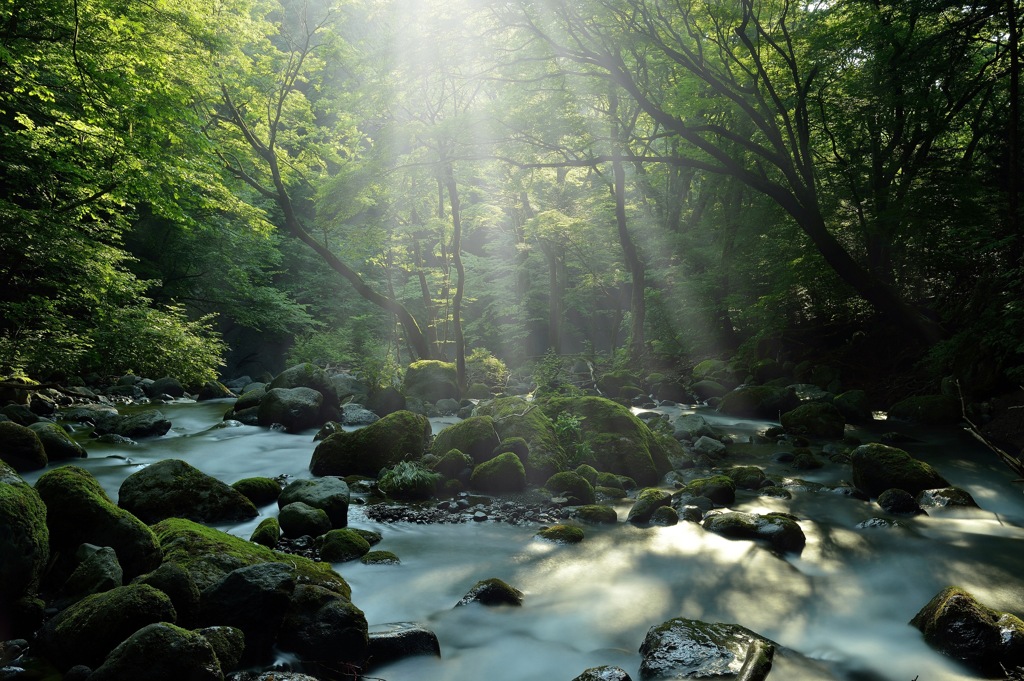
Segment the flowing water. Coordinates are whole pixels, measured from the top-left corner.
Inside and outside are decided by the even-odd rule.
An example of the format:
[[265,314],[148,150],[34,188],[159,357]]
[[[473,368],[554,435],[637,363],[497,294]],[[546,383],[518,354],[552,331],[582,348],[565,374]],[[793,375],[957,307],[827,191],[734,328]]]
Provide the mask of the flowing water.
[[[1019,566],[1024,537],[1024,494],[995,457],[959,431],[909,433],[923,441],[902,447],[936,467],[953,484],[969,491],[984,510],[931,511],[931,515],[899,520],[903,527],[858,529],[857,523],[884,514],[877,505],[832,493],[794,491],[792,501],[740,494],[733,508],[752,512],[785,511],[797,515],[809,541],[802,555],[779,557],[753,542],[724,539],[685,521],[674,527],[640,528],[623,522],[611,527],[585,527],[586,540],[575,546],[556,546],[534,540],[535,528],[485,522],[456,525],[381,524],[368,520],[359,505],[350,507],[350,526],[378,530],[385,538],[377,548],[393,551],[402,559],[400,566],[335,565],[352,586],[354,603],[364,611],[370,624],[415,620],[436,632],[442,647],[442,658],[414,658],[376,669],[370,675],[394,681],[525,681],[571,679],[589,667],[614,663],[638,679],[639,646],[649,628],[675,616],[741,624],[787,647],[777,658],[771,678],[786,681],[835,678],[856,681],[950,681],[975,678],[969,671],[927,647],[908,622],[930,598],[947,585],[960,585],[991,607],[1024,615],[1024,583]],[[177,403],[159,407],[174,424],[167,436],[128,447],[86,441],[90,458],[74,462],[93,472],[113,500],[123,479],[147,463],[177,457],[228,483],[253,475],[307,477],[313,434],[292,435],[251,426],[225,427],[220,420],[230,401]],[[523,608],[452,607],[477,580],[498,576],[526,593]],[[833,465],[801,475],[767,463],[776,447],[766,446],[752,453],[768,472],[832,484],[849,477],[849,466]],[[769,425],[701,412],[714,426],[742,440]],[[221,528],[248,539],[259,519]],[[881,423],[857,434],[867,441],[893,426]],[[628,502],[617,506],[621,522],[629,509]],[[276,513],[275,505],[261,508],[261,517]],[[435,432],[452,420],[434,420]]]

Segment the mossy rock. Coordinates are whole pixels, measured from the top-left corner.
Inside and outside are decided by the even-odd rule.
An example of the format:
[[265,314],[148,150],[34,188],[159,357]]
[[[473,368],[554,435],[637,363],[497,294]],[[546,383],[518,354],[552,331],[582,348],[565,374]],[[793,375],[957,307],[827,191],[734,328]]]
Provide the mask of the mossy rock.
[[480,404],[476,410],[477,415],[492,416],[495,429],[503,441],[520,437],[528,446],[528,457],[524,464],[526,468],[529,481],[540,485],[558,470],[565,458],[565,454],[557,438],[552,422],[536,403],[528,402],[518,397],[507,397]]
[[379,489],[389,498],[408,501],[420,501],[427,500],[435,496],[444,479],[442,475],[429,470],[416,463],[403,461],[382,472],[378,482]]
[[126,679],[187,679],[191,681],[217,681],[224,679],[221,664],[214,648],[206,636],[198,632],[188,630],[167,622],[156,622],[145,626],[136,631],[112,650],[101,665],[88,678],[92,681],[122,681]]
[[594,467],[587,464],[582,464],[575,469],[576,473],[582,477],[593,486],[597,483],[598,478],[600,474]]
[[401,562],[398,556],[392,552],[381,550],[372,550],[361,557],[360,561],[365,565],[400,565]]
[[482,492],[499,494],[521,492],[526,486],[526,471],[518,456],[511,452],[507,452],[497,456],[490,460],[476,466],[473,470],[470,481],[471,487]]
[[1003,677],[1007,672],[1024,666],[1024,622],[1013,614],[992,609],[982,604],[969,593],[960,588],[951,585],[931,599],[909,623],[921,631],[927,643],[944,654],[958,660],[984,675]]
[[612,473],[601,472],[598,476],[594,484],[597,486],[620,489],[625,490],[637,488],[636,482],[627,476],[623,476]]
[[960,404],[954,397],[939,394],[909,397],[891,406],[888,411],[888,419],[928,425],[956,425],[962,417]]
[[491,458],[495,449],[500,443],[500,439],[495,429],[493,419],[489,416],[473,416],[462,421],[446,427],[437,434],[431,447],[431,453],[439,457],[453,449],[457,449],[469,455],[475,463],[481,463]]
[[144,626],[158,622],[175,622],[176,614],[170,599],[166,594],[146,584],[131,584],[86,597],[49,620],[36,636],[41,653],[59,669],[64,670],[80,664],[96,669],[117,645]]
[[616,666],[603,665],[596,667],[589,668],[571,681],[633,681],[628,673],[620,667]]
[[597,388],[604,395],[610,398],[623,397],[632,398],[635,393],[642,392],[639,387],[642,381],[639,375],[633,372],[626,370],[620,370],[604,373],[597,381]]
[[187,518],[205,523],[238,522],[256,517],[259,513],[253,503],[236,489],[181,460],[175,459],[166,459],[150,465],[127,477],[119,488],[119,506],[149,524],[171,517]]
[[305,536],[316,537],[323,535],[332,529],[331,520],[323,509],[314,507],[302,502],[293,502],[283,506],[280,510],[278,517],[282,533],[288,538],[297,538]]
[[237,396],[223,384],[217,381],[206,381],[197,393],[197,401],[205,401],[217,399],[225,399]]
[[746,418],[778,419],[781,414],[789,411],[798,406],[798,399],[794,391],[788,388],[784,388],[768,386],[742,386],[730,392],[723,397],[718,407],[719,412],[727,415]]
[[282,533],[279,521],[276,517],[268,517],[261,521],[250,537],[251,542],[264,546],[271,549],[276,547],[280,539]]
[[5,462],[17,472],[26,472],[45,468],[48,462],[47,456],[40,438],[36,432],[29,428],[18,424],[12,421],[2,421],[0,425],[0,461]]
[[726,361],[718,359],[709,359],[701,362],[694,366],[691,372],[691,376],[694,381],[699,381],[708,379],[723,382],[733,382],[735,379],[735,373]]
[[706,497],[719,506],[728,506],[735,502],[736,483],[729,477],[725,475],[717,475],[711,477],[692,480],[683,489],[683,493],[687,494],[692,497]]
[[832,404],[820,402],[807,402],[781,415],[781,423],[788,433],[826,438],[841,438],[844,432],[845,420],[842,413]]
[[50,532],[51,553],[57,557],[56,575],[67,575],[74,566],[73,556],[80,545],[86,543],[113,548],[124,571],[124,578],[128,580],[154,569],[161,563],[161,552],[157,538],[148,526],[129,512],[117,506],[109,499],[97,480],[88,471],[76,466],[66,465],[46,472],[37,481],[35,487],[47,508],[47,522]]
[[590,455],[583,462],[599,470],[628,476],[645,485],[653,484],[671,469],[668,453],[664,444],[645,424],[633,415],[629,409],[610,400],[599,397],[550,398],[540,406],[551,419],[562,413],[568,413],[581,419],[581,430],[584,442],[589,447]]
[[320,419],[321,423],[330,420],[338,420],[338,409],[340,400],[335,383],[328,373],[323,369],[311,363],[303,363],[289,368],[277,375],[266,387],[267,391],[278,388],[291,389],[302,387],[311,389],[319,393],[323,399],[322,411]]
[[978,504],[970,493],[960,488],[954,487],[924,490],[917,495],[915,500],[920,506],[928,508],[978,508]]
[[512,452],[516,454],[525,465],[528,465],[530,451],[529,446],[525,439],[521,437],[512,437],[502,439],[491,455],[491,457],[507,452]]
[[322,509],[328,517],[333,528],[345,527],[347,523],[349,506],[351,499],[351,490],[345,481],[335,477],[326,476],[317,479],[294,480],[283,489],[278,499],[278,507],[282,508],[290,503],[301,502],[315,508]]
[[466,471],[472,469],[474,463],[472,458],[468,455],[457,449],[451,449],[436,460],[431,466],[432,469],[442,475],[447,479],[456,479]]
[[30,486],[7,464],[0,462],[0,529],[0,575],[4,575],[0,583],[0,611],[14,612],[8,608],[16,601],[26,596],[35,594],[39,587],[43,573],[49,562],[50,550],[46,507],[36,490]]
[[46,421],[41,421],[27,426],[38,435],[48,462],[88,457],[86,451],[79,443],[72,439],[64,429],[58,424]]
[[573,471],[558,472],[546,481],[544,487],[557,496],[568,497],[573,505],[584,505],[593,504],[595,500],[595,495],[593,487],[584,477]]
[[257,407],[257,421],[259,425],[268,427],[280,424],[287,432],[296,433],[321,425],[326,422],[338,419],[337,408],[332,415],[325,407],[323,396],[316,390],[304,387],[269,389]]
[[797,470],[813,470],[821,468],[824,466],[823,462],[813,453],[808,448],[796,448],[793,453],[793,458],[790,463],[791,467]]
[[572,544],[581,542],[584,538],[584,531],[580,528],[576,526],[563,524],[557,524],[552,526],[542,528],[537,532],[536,537],[545,541],[557,544]]
[[184,627],[194,627],[198,622],[200,609],[201,595],[197,586],[189,573],[179,565],[172,562],[160,564],[156,570],[140,576],[133,580],[132,584],[146,584],[164,593],[170,598],[176,614],[175,622]]
[[634,503],[627,516],[627,521],[635,523],[645,523],[649,522],[656,509],[662,506],[668,506],[671,502],[672,496],[669,492],[655,488],[648,488],[640,491]]
[[280,562],[292,566],[298,582],[322,586],[351,599],[351,590],[347,582],[326,563],[316,562],[302,556],[281,553],[212,528],[185,519],[170,518],[154,525],[153,530],[160,542],[165,561],[177,563],[189,573],[200,590],[205,590],[222,579],[229,573],[239,568],[270,562]]
[[371,547],[380,543],[383,539],[383,535],[379,532],[373,530],[369,530],[361,528],[348,528],[350,529],[358,534],[366,540]]
[[705,530],[733,539],[764,540],[776,551],[783,552],[801,553],[806,544],[806,538],[798,523],[789,515],[780,513],[756,514],[733,511],[708,513],[704,518],[702,524]]
[[264,506],[276,502],[281,494],[281,486],[275,479],[267,477],[252,477],[239,480],[230,486],[247,498],[256,506]]
[[649,520],[650,524],[657,526],[662,526],[666,527],[678,524],[680,517],[678,512],[672,506],[661,506],[656,509]]
[[242,394],[236,401],[232,410],[233,413],[238,413],[250,409],[257,408],[267,392],[267,386],[263,385],[258,388],[250,390]]
[[502,605],[521,606],[524,595],[521,591],[497,578],[491,578],[476,582],[455,607],[467,605],[471,603],[479,603],[486,606],[498,606]]
[[889,489],[879,494],[877,501],[878,505],[886,512],[895,515],[917,515],[925,512],[918,504],[913,495],[901,489]]
[[856,448],[851,454],[852,472],[852,481],[855,487],[871,497],[876,497],[884,491],[891,488],[903,489],[912,495],[916,495],[924,490],[950,486],[948,482],[927,463],[914,459],[910,454],[900,449],[878,443],[870,443]]
[[729,469],[726,474],[735,484],[736,488],[750,490],[756,490],[763,486],[767,478],[763,470],[756,466],[736,466]]
[[492,396],[490,388],[485,383],[473,383],[467,389],[465,397],[472,400],[483,400],[490,399]]
[[347,528],[343,529],[332,530],[324,535],[320,551],[321,559],[327,562],[334,563],[345,562],[358,559],[370,552],[370,545],[365,538],[355,531]]
[[220,625],[201,628],[195,632],[203,636],[213,649],[221,669],[225,674],[237,670],[243,654],[245,645],[244,632],[235,627]]
[[771,669],[776,644],[748,629],[734,624],[710,623],[682,618],[675,618],[648,630],[639,651],[643,658],[640,667],[641,679],[735,678],[744,681],[765,681]]
[[423,360],[411,363],[406,370],[401,391],[408,397],[418,398],[426,402],[433,403],[443,399],[459,399],[459,391],[455,364],[434,360]]
[[616,524],[618,520],[617,513],[613,507],[595,504],[591,504],[578,507],[573,511],[573,517],[582,522],[593,524]]
[[367,656],[368,638],[368,627],[364,613],[349,601],[330,591],[312,585],[298,585],[294,591],[277,640],[277,647],[291,652],[323,677],[338,678],[332,671],[355,665],[362,665]]
[[700,400],[705,401],[715,398],[721,398],[730,392],[730,389],[726,387],[721,383],[713,380],[706,379],[695,382],[691,385],[691,389],[696,397]]
[[315,448],[311,459],[310,470],[315,476],[337,476],[362,475],[375,477],[381,469],[397,464],[401,461],[418,459],[427,447],[431,433],[430,422],[426,417],[406,411],[397,411],[366,427],[352,432],[340,432],[330,435]]
[[868,401],[867,394],[862,390],[850,390],[837,395],[834,399],[832,403],[842,414],[846,421],[853,424],[862,424],[871,423],[873,419],[872,412]]

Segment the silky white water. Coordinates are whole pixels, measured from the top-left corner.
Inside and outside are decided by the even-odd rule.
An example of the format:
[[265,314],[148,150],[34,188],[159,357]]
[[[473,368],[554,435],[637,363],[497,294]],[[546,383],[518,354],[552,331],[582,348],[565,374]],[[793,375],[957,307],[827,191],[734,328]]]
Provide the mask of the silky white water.
[[[472,522],[456,525],[381,524],[368,520],[360,505],[350,507],[350,526],[378,530],[385,538],[377,548],[393,551],[402,559],[400,566],[335,565],[353,587],[353,600],[372,624],[414,620],[435,631],[441,644],[442,658],[415,658],[374,669],[369,675],[394,681],[523,681],[571,679],[590,666],[618,664],[637,679],[640,645],[648,628],[676,616],[744,625],[790,649],[777,656],[772,678],[784,681],[825,678],[898,681],[949,681],[976,678],[959,664],[931,650],[907,623],[932,596],[948,585],[960,585],[991,607],[1024,615],[1024,580],[1020,577],[1024,543],[1024,494],[996,457],[961,433],[916,431],[920,443],[900,446],[930,463],[953,484],[969,491],[984,510],[932,511],[932,515],[898,519],[902,528],[857,529],[863,519],[886,516],[877,505],[837,494],[794,491],[792,501],[739,493],[734,509],[752,512],[784,511],[797,515],[809,542],[801,555],[780,558],[756,543],[724,539],[690,523],[661,528],[641,528],[622,522],[612,527],[585,527],[586,539],[577,546],[557,546],[533,540],[537,527]],[[249,426],[225,427],[220,420],[230,401],[160,405],[174,425],[168,435],[132,446],[106,445],[84,439],[90,458],[72,462],[92,472],[115,501],[123,479],[150,462],[177,457],[226,482],[257,475],[307,478],[313,432],[295,435]],[[526,593],[522,608],[452,607],[477,580],[498,576]],[[731,456],[730,462],[762,465],[769,473],[833,484],[849,477],[849,466],[831,464],[810,473],[798,473],[769,462],[775,446],[766,446],[750,457]],[[722,417],[701,411],[717,428],[743,439],[769,424]],[[247,538],[262,517],[278,512],[274,505],[261,508],[261,518],[222,529]],[[866,440],[895,427],[881,423],[857,434]],[[630,503],[617,506],[622,521]],[[453,420],[434,420],[435,431]],[[43,471],[25,477],[33,483]]]

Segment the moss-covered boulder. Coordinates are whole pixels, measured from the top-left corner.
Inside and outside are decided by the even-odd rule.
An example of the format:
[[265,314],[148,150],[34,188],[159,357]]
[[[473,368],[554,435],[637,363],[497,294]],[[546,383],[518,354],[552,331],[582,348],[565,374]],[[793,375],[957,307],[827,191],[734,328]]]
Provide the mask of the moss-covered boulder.
[[0,460],[18,472],[34,471],[45,467],[48,462],[43,445],[37,433],[28,427],[20,425],[12,421],[1,421],[0,426]]
[[736,377],[735,372],[729,363],[723,360],[717,359],[709,359],[701,361],[691,369],[691,377],[694,381],[711,380],[734,384]]
[[446,427],[437,434],[431,448],[431,453],[440,457],[452,449],[457,449],[470,456],[475,463],[481,463],[491,458],[495,449],[500,444],[500,439],[495,429],[493,419],[489,416],[474,416]]
[[951,585],[932,598],[909,623],[921,631],[927,643],[944,654],[961,661],[982,674],[1001,677],[1007,672],[1024,666],[1024,622],[1013,614],[997,611],[979,603],[969,592]]
[[257,420],[259,425],[267,427],[279,424],[288,432],[294,433],[313,428],[330,420],[323,418],[324,408],[324,397],[318,392],[310,388],[298,387],[289,389],[283,388],[269,389],[258,405]]
[[595,500],[595,495],[593,487],[590,482],[574,471],[564,471],[554,475],[545,482],[544,487],[555,495],[568,498],[572,505],[586,505],[593,504]]
[[[172,423],[158,410],[150,408],[127,415],[115,421],[112,433],[134,440],[160,437],[164,435],[170,430]],[[95,432],[99,434],[99,423]]]
[[915,496],[923,490],[950,486],[948,482],[928,464],[913,458],[910,454],[903,450],[879,443],[871,443],[857,447],[851,454],[852,478],[853,485],[870,497],[876,497],[883,491],[893,488],[902,489]]
[[592,486],[596,484],[600,473],[592,466],[588,464],[581,464],[573,471],[587,481]]
[[660,506],[652,514],[649,521],[651,525],[667,527],[678,524],[680,517],[678,511],[674,508],[670,506]]
[[576,526],[564,524],[557,524],[550,526],[541,528],[535,535],[538,539],[552,543],[559,544],[572,544],[581,542],[584,538],[584,531],[580,528]]
[[832,403],[840,412],[846,421],[853,424],[861,424],[870,423],[873,418],[867,395],[863,390],[850,390],[837,395],[834,399]]
[[145,584],[160,591],[169,597],[176,613],[176,624],[189,628],[196,626],[199,616],[201,595],[198,587],[188,572],[175,562],[168,562],[160,565],[156,570],[138,577],[131,583],[136,584]]
[[736,484],[733,479],[725,475],[717,475],[712,477],[693,479],[683,488],[682,494],[692,497],[706,497],[719,506],[728,506],[735,502]]
[[472,587],[456,605],[456,607],[467,605],[471,603],[479,603],[486,606],[498,606],[502,605],[521,606],[524,595],[521,591],[497,578],[492,578],[479,581]]
[[195,632],[202,635],[213,649],[221,669],[225,674],[238,670],[245,646],[244,632],[237,628],[226,626],[212,626],[199,629]]
[[294,592],[277,641],[277,647],[295,654],[308,666],[312,663],[313,671],[342,669],[349,665],[359,667],[367,656],[368,638],[368,627],[364,613],[348,600],[329,590],[309,585],[298,585]]
[[591,524],[616,524],[618,519],[616,510],[609,506],[593,504],[577,507],[573,513],[573,517],[579,521]]
[[268,517],[261,521],[252,534],[249,541],[266,547],[272,549],[276,547],[280,540],[282,532],[278,518],[272,517]]
[[102,664],[88,677],[92,681],[123,681],[127,679],[146,679],[150,681],[219,681],[223,679],[223,673],[214,648],[203,634],[182,628],[166,622],[158,622],[142,627],[113,649]]
[[552,422],[540,408],[538,404],[530,402],[518,397],[506,397],[479,404],[475,412],[478,415],[491,416],[496,430],[503,442],[520,437],[526,444],[528,453],[525,465],[529,481],[540,485],[559,469],[565,458],[565,454],[557,438]]
[[127,581],[156,568],[161,563],[161,553],[157,538],[149,527],[131,513],[117,506],[109,499],[97,480],[85,470],[76,466],[67,465],[45,472],[34,486],[47,507],[47,524],[49,528],[51,552],[56,558],[55,573],[67,576],[74,567],[73,557],[77,548],[83,543],[112,547],[116,553]]
[[888,513],[896,515],[917,515],[925,512],[917,503],[914,496],[901,489],[890,489],[884,491],[878,495],[877,502],[880,507]]
[[41,421],[27,426],[36,433],[39,438],[48,461],[53,461],[84,458],[88,455],[83,447],[69,436],[67,432],[58,424],[47,421]]
[[516,454],[524,464],[524,466],[529,466],[530,447],[524,438],[520,437],[509,437],[502,439],[491,455],[491,457],[507,452],[512,452]]
[[640,491],[637,495],[636,499],[627,516],[627,521],[635,523],[645,523],[649,522],[656,509],[662,506],[670,505],[672,496],[669,492],[655,488],[648,488]]
[[744,681],[764,681],[771,670],[776,644],[748,629],[734,624],[712,623],[682,618],[675,618],[648,630],[639,651],[643,658],[640,667],[640,677],[646,680],[704,678]]
[[[14,612],[10,605],[24,596],[32,595],[38,590],[43,573],[49,561],[50,552],[46,507],[36,490],[19,477],[12,467],[0,461],[0,547],[0,611]],[[10,632],[0,623],[0,635]]]
[[793,389],[770,386],[742,386],[726,394],[722,399],[718,407],[719,412],[727,415],[747,418],[778,419],[781,414],[789,411],[798,406],[799,401]]
[[756,466],[735,466],[727,470],[726,474],[734,483],[737,489],[756,490],[765,485],[767,478],[763,469]]
[[730,389],[726,387],[721,383],[713,380],[705,379],[693,383],[690,388],[698,400],[705,401],[720,398],[729,393]]
[[340,420],[339,404],[340,400],[335,382],[325,370],[311,363],[303,363],[289,368],[277,375],[266,387],[267,392],[277,388],[285,389],[306,388],[318,392],[322,397],[321,410],[316,419],[319,424],[332,420]]
[[277,480],[267,477],[249,477],[235,482],[231,486],[258,507],[267,505],[276,502],[282,492],[281,487]]
[[95,669],[114,648],[142,627],[156,622],[175,622],[176,614],[168,595],[146,584],[131,584],[87,597],[51,618],[37,634],[37,641],[42,655],[62,671],[80,663]]
[[358,559],[370,552],[370,543],[356,531],[349,529],[332,530],[325,534],[321,545],[320,554],[322,560],[332,563],[345,562]]
[[291,566],[299,583],[316,584],[332,590],[347,598],[351,598],[351,590],[347,582],[326,563],[316,562],[302,556],[281,553],[215,529],[185,519],[171,518],[154,525],[153,529],[160,543],[165,561],[177,563],[188,572],[200,590],[204,591],[237,568],[269,562],[282,562]]
[[401,461],[418,459],[426,449],[431,435],[431,427],[427,417],[406,411],[397,411],[366,427],[352,432],[337,432],[324,439],[314,450],[310,464],[310,471],[317,476],[339,476],[360,475],[376,477],[382,469],[396,464]]
[[151,397],[159,397],[162,395],[167,395],[173,398],[182,398],[185,394],[185,388],[178,379],[170,376],[166,376],[155,380],[147,387],[147,394]]
[[291,481],[282,491],[278,499],[278,508],[283,508],[289,504],[299,502],[324,511],[334,529],[347,526],[348,512],[351,499],[351,492],[347,483],[340,478],[327,476],[321,478]]
[[829,403],[819,402],[807,402],[781,415],[781,424],[786,431],[792,434],[826,438],[841,438],[844,432],[845,422],[844,416],[836,407]]
[[455,364],[434,360],[421,360],[408,365],[403,381],[402,390],[406,397],[414,397],[432,403],[444,399],[459,399],[459,393]]
[[798,553],[802,551],[806,543],[806,538],[797,521],[790,515],[779,513],[757,514],[732,511],[726,512],[713,512],[705,515],[702,524],[705,530],[734,539],[760,540],[767,542],[775,551]]
[[283,506],[280,510],[278,518],[282,532],[286,537],[297,538],[305,536],[318,537],[331,530],[332,524],[325,511],[319,508],[315,508],[302,502],[294,502]]
[[525,489],[527,480],[525,468],[517,455],[511,452],[506,452],[476,466],[473,470],[470,480],[471,487],[482,492],[499,494],[519,492]]
[[466,472],[471,470],[474,464],[473,459],[468,455],[457,449],[452,449],[439,457],[431,466],[431,469],[442,475],[447,479],[454,479],[458,478]]
[[378,550],[372,550],[360,558],[360,562],[365,565],[401,565],[400,559],[397,555],[390,551]]
[[671,469],[668,452],[664,443],[640,420],[633,415],[629,409],[608,399],[597,397],[572,397],[568,398],[552,398],[540,406],[552,420],[562,413],[568,413],[581,420],[581,432],[583,441],[590,453],[582,463],[587,463],[599,470],[628,476],[645,485],[653,484]]
[[962,416],[959,402],[953,397],[946,395],[924,395],[906,398],[892,405],[888,411],[888,419],[928,425],[954,425],[959,422]]
[[635,394],[642,392],[640,387],[643,383],[639,375],[627,370],[617,370],[604,373],[597,379],[597,387],[601,394],[610,398],[625,396],[631,397]]
[[235,489],[223,482],[206,474],[184,461],[176,459],[168,459],[151,464],[126,478],[120,486],[118,505],[145,522],[151,524],[170,517],[186,518],[205,523],[236,522],[256,517],[259,513],[251,501]]

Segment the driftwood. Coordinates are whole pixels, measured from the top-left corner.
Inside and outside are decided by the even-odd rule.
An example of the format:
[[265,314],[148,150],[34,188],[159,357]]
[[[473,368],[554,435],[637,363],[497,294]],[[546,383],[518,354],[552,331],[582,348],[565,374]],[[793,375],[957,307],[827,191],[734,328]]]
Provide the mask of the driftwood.
[[980,429],[970,418],[967,413],[966,403],[958,380],[956,383],[961,406],[962,416],[967,425],[966,431],[973,437],[993,452],[1012,470],[1020,477],[1014,482],[1024,482],[1024,463],[1019,456],[1013,456],[997,445],[983,434]]

